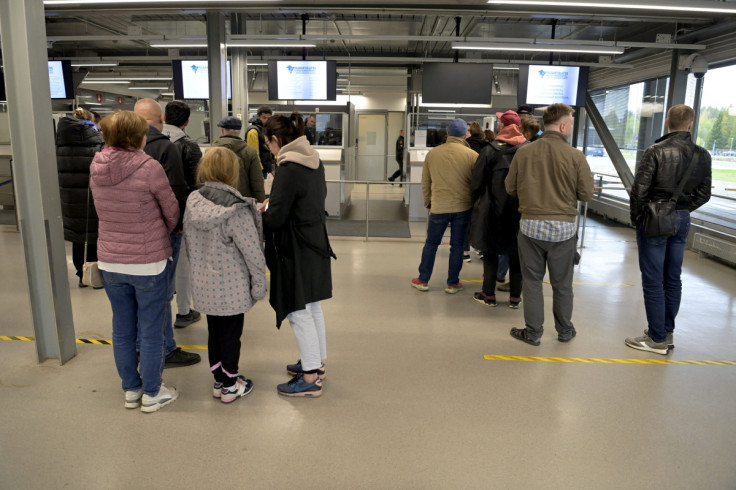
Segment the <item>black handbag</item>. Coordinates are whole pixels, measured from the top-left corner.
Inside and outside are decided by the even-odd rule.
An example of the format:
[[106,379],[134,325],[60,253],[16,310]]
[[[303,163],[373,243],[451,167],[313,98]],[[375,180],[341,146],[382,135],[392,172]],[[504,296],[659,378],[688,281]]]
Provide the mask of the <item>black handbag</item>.
[[677,233],[676,218],[676,207],[677,201],[686,183],[699,160],[700,154],[700,148],[695,146],[692,159],[680,183],[670,199],[665,201],[663,200],[646,203],[643,209],[643,234],[648,237],[665,236],[673,236]]

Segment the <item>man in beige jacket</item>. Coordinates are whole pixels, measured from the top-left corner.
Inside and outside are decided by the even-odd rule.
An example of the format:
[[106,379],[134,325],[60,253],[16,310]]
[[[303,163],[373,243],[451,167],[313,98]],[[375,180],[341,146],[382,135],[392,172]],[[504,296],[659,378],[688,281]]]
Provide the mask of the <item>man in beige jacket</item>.
[[447,143],[433,149],[426,155],[422,177],[422,188],[425,206],[430,210],[426,239],[419,268],[419,277],[413,279],[410,285],[421,291],[427,291],[429,282],[434,266],[437,249],[448,225],[451,226],[449,269],[445,292],[451,294],[459,292],[462,288],[459,276],[463,261],[463,249],[469,225],[472,208],[472,200],[470,188],[473,168],[478,156],[470,147],[465,140],[468,134],[468,126],[463,119],[455,119],[447,129]]
[[521,216],[518,244],[523,282],[525,329],[511,328],[511,336],[532,345],[538,346],[543,332],[544,310],[542,285],[545,269],[549,268],[549,279],[553,289],[553,309],[555,326],[560,342],[569,342],[577,333],[571,321],[573,306],[572,284],[574,259],[576,251],[577,201],[589,201],[593,194],[593,178],[586,159],[582,152],[570,146],[568,140],[573,130],[573,108],[563,104],[553,104],[546,109],[543,116],[544,132],[538,140],[519,149],[514,156],[505,184],[508,194],[519,197],[519,209]]

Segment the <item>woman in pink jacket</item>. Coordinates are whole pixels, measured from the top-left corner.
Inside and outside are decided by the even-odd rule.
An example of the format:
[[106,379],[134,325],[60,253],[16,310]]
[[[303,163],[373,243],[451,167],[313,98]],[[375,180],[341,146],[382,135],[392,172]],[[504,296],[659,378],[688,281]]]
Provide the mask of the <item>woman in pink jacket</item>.
[[[148,124],[142,116],[129,111],[120,111],[102,120],[101,125],[106,147],[95,155],[90,168],[90,186],[99,220],[98,249],[98,263],[113,313],[113,350],[117,369],[122,381],[126,408],[140,408],[144,412],[154,412],[178,398],[177,389],[163,385],[165,315],[167,311],[167,282],[166,267],[172,253],[169,236],[178,222],[179,206],[161,164],[144,153]],[[140,339],[140,372],[136,350],[136,337]]]

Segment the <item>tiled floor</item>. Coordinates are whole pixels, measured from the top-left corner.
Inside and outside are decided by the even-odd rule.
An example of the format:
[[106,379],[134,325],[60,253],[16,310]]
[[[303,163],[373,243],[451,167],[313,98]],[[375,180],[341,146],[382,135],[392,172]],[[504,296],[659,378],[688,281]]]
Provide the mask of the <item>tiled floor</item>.
[[[551,325],[538,348],[511,339],[509,329],[523,324],[522,311],[504,307],[486,308],[470,299],[483,274],[477,257],[461,271],[466,290],[454,296],[442,292],[449,248],[441,247],[429,292],[421,293],[408,286],[416,271],[422,246],[420,240],[332,239],[339,260],[333,263],[334,298],[323,303],[328,327],[328,369],[323,397],[312,400],[279,398],[274,386],[288,379],[283,366],[299,357],[288,322],[277,332],[268,302],[262,301],[247,315],[240,369],[255,381],[254,393],[228,407],[210,398],[211,378],[206,363],[165,371],[164,379],[183,393],[177,402],[152,415],[125,409],[110,346],[78,344],[78,356],[61,368],[56,360],[38,364],[33,342],[0,340],[0,488],[332,488],[562,488],[566,489],[675,488],[736,488],[736,366],[635,364],[488,360],[483,355],[650,360],[665,358],[625,348],[623,338],[643,331],[645,323],[633,230],[589,221],[582,262],[576,269],[574,322],[579,336],[568,344],[557,343]],[[688,251],[684,267],[684,296],[671,360],[736,360],[736,270]],[[20,240],[10,227],[0,227],[0,312],[0,335],[33,335]],[[72,273],[69,277],[77,338],[110,339],[110,309],[104,291],[80,290]],[[205,320],[176,332],[179,344],[206,345],[206,326]],[[551,318],[551,289],[545,288],[547,318]]]

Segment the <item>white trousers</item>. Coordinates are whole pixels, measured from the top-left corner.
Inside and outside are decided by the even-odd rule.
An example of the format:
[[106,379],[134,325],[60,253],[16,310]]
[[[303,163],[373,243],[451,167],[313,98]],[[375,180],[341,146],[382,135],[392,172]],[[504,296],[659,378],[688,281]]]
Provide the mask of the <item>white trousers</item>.
[[320,368],[323,360],[327,358],[326,351],[325,322],[320,302],[314,302],[306,305],[305,309],[290,313],[287,317],[294,331],[299,350],[303,371],[311,371]]

